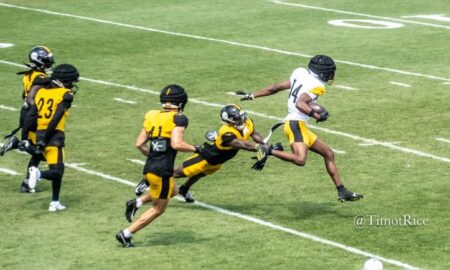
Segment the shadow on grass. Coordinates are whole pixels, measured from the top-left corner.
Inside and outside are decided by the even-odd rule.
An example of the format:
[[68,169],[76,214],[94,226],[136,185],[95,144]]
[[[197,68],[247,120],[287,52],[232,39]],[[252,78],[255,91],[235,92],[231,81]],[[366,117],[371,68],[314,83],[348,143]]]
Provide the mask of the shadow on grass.
[[198,236],[195,232],[188,230],[181,230],[174,228],[174,232],[156,232],[153,234],[148,235],[143,234],[137,235],[134,241],[137,247],[141,246],[145,247],[146,246],[168,246],[181,244],[185,243],[186,244],[204,242],[209,240],[207,239],[203,239],[198,237]]

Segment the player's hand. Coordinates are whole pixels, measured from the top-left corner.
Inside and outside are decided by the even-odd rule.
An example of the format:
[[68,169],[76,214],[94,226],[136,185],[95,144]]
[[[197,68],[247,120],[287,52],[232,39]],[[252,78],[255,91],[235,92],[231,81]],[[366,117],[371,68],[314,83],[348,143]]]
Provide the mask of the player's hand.
[[22,106],[23,109],[27,110],[31,107],[30,106],[26,100],[24,100],[24,102]]
[[194,145],[195,149],[194,153],[198,153],[198,154],[202,151],[203,147],[200,145]]
[[325,112],[320,113],[320,117],[316,120],[316,123],[321,122],[323,122],[327,120],[329,116],[329,113],[327,111],[323,111]]
[[44,150],[44,149],[46,145],[47,144],[43,141],[37,141],[36,144],[36,149],[38,150],[42,150],[40,151]]
[[266,157],[261,160],[256,161],[252,167],[252,169],[259,171],[260,171],[264,168],[266,161],[268,157],[269,156],[264,156]]
[[257,154],[256,157],[258,161],[264,159],[266,156],[271,155],[271,152],[273,148],[273,146],[268,144],[257,144],[256,146],[256,150]]
[[241,91],[236,91],[235,94],[242,97],[241,98],[240,100],[243,101],[249,100],[253,100],[255,99],[253,94],[252,93],[248,93]]
[[30,144],[29,140],[22,140],[20,143],[19,141],[18,148],[20,151],[25,151],[29,149],[30,145]]
[[281,143],[277,143],[273,145],[272,150],[283,151],[284,149]]

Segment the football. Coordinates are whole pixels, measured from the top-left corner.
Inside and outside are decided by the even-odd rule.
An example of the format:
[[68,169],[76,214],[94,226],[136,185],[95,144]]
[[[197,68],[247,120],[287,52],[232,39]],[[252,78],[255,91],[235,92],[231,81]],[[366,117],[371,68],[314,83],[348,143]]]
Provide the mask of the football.
[[325,111],[327,111],[324,107],[316,103],[311,103],[309,104],[311,108],[314,112],[315,112],[319,114]]
[[365,262],[363,270],[383,270],[383,264],[379,260],[372,258]]

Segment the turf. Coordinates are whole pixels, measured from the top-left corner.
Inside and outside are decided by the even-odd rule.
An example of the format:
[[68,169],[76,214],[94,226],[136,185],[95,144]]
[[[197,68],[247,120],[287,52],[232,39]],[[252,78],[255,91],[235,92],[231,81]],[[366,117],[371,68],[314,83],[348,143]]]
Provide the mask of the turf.
[[[338,166],[347,187],[364,194],[366,198],[356,203],[337,203],[335,191],[319,157],[310,152],[304,169],[272,158],[262,172],[251,171],[252,154],[242,152],[215,174],[201,181],[193,187],[194,196],[200,201],[288,228],[317,236],[424,269],[449,269],[449,161],[404,152],[408,148],[449,160],[450,144],[435,140],[437,137],[450,139],[450,85],[441,80],[346,64],[341,61],[346,61],[450,79],[448,29],[404,23],[405,27],[394,29],[360,29],[331,26],[326,21],[337,19],[366,19],[353,15],[291,7],[260,0],[238,1],[118,1],[83,0],[73,1],[2,1],[6,3],[168,31],[270,48],[307,55],[328,54],[339,61],[335,84],[319,102],[330,111],[331,117],[314,131],[335,149],[346,153],[336,155]],[[57,63],[72,63],[79,69],[82,77],[98,81],[82,80],[67,122],[66,163],[84,163],[83,168],[136,182],[140,181],[142,166],[127,160],[145,158],[133,147],[146,111],[159,107],[157,95],[128,88],[101,84],[98,80],[157,91],[168,83],[179,83],[186,88],[192,101],[187,105],[186,114],[190,120],[185,140],[201,144],[205,131],[220,127],[219,107],[210,105],[238,102],[247,110],[282,118],[286,111],[286,93],[245,103],[225,92],[237,90],[255,91],[268,84],[287,79],[295,67],[307,65],[308,58],[299,56],[190,37],[155,32],[20,9],[0,6],[1,42],[14,43],[13,47],[0,49],[0,60],[20,64],[27,61],[27,54],[32,46],[44,44],[53,50]],[[361,269],[366,257],[203,208],[173,200],[163,216],[135,236],[136,249],[121,249],[114,239],[114,234],[128,225],[123,215],[125,201],[133,197],[134,188],[66,167],[61,198],[68,210],[56,214],[47,212],[52,189],[48,182],[40,183],[41,193],[23,194],[18,192],[28,159],[27,155],[12,152],[0,158],[0,167],[17,171],[21,175],[14,176],[0,172],[0,194],[3,198],[1,219],[0,269],[133,269],[144,266],[174,269]],[[450,14],[446,1],[398,1],[293,1],[298,3],[399,19],[403,16],[422,14]],[[0,105],[20,109],[21,77],[13,75],[22,68],[0,62]],[[429,222],[423,226],[354,226],[354,217],[372,215],[393,220],[407,214]],[[18,112],[0,109],[0,133],[5,134],[15,127],[18,121]],[[265,134],[276,120],[250,114],[255,122],[257,130]],[[362,146],[368,139],[395,143],[401,150],[381,145]],[[289,148],[281,131],[277,129],[271,141],[280,141]],[[118,103],[114,98],[138,101],[134,105]],[[357,91],[341,90],[337,85],[353,86]],[[392,85],[391,81],[411,84],[408,88]],[[176,163],[180,164],[189,154],[179,154]],[[385,269],[403,269],[385,262]],[[420,21],[450,26],[447,22]],[[327,130],[346,133],[336,134]]]

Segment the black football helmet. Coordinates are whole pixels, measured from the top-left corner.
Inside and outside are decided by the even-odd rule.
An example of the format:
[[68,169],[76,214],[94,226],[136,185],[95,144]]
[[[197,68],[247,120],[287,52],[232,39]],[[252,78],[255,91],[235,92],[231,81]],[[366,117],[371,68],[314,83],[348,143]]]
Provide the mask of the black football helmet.
[[53,54],[50,50],[49,48],[42,46],[39,46],[32,48],[30,52],[29,53],[29,61],[34,64],[37,68],[42,69],[42,70],[50,68],[54,63],[54,59]]
[[223,121],[233,126],[239,130],[241,130],[244,128],[246,120],[247,120],[247,113],[239,106],[235,104],[230,104],[221,109],[221,116],[220,114],[222,121]]
[[183,110],[188,101],[188,96],[183,87],[180,86],[176,84],[172,84],[165,86],[162,90],[160,96],[160,101],[163,107],[166,108],[178,108],[179,110]]
[[51,80],[56,80],[63,84],[66,88],[72,89],[72,88],[76,87],[75,83],[78,82],[79,78],[79,74],[77,70],[73,65],[67,64],[61,64],[57,66],[56,66],[51,75]]
[[332,58],[328,56],[324,55],[317,55],[313,57],[312,57],[309,62],[308,67],[312,72],[316,74],[321,81],[326,82],[326,83],[331,85],[333,82],[336,69],[336,66]]

